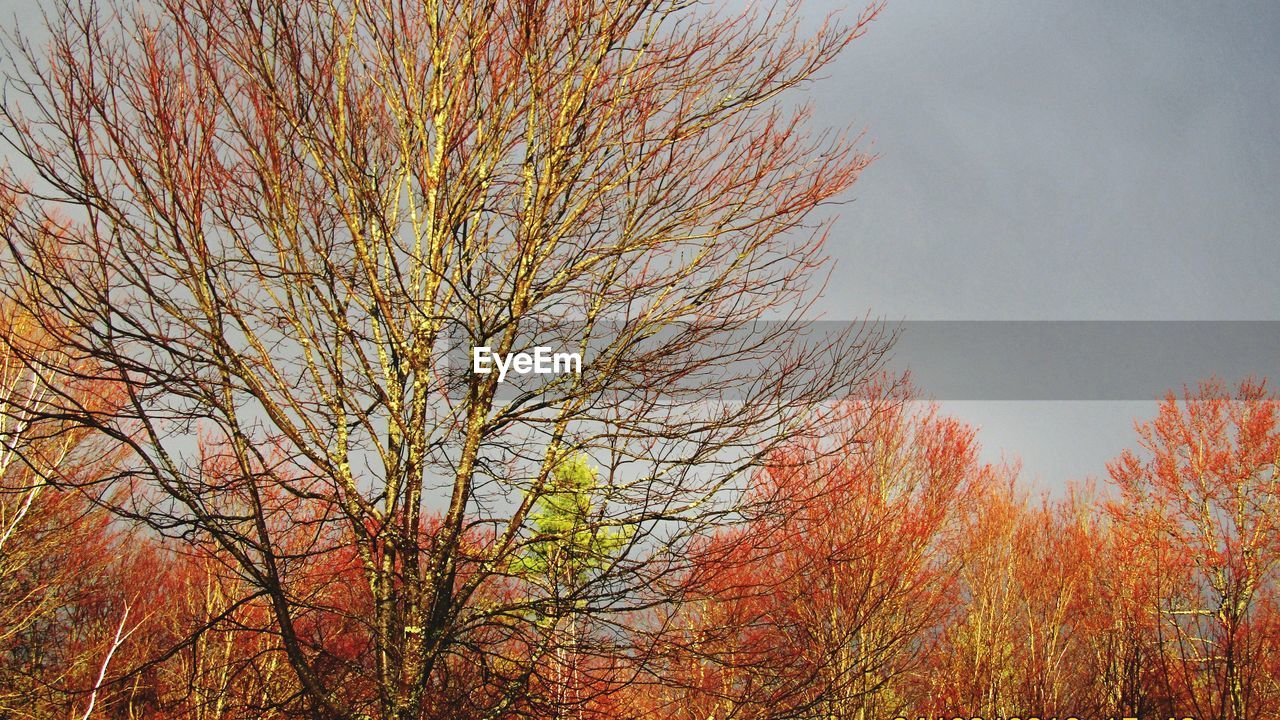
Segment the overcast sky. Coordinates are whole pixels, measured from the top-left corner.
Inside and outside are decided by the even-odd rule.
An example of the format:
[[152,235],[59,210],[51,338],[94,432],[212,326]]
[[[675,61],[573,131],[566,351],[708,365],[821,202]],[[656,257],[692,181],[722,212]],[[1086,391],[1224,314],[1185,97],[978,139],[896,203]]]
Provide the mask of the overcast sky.
[[[1260,2],[928,2],[897,0],[811,90],[819,125],[865,128],[879,159],[861,178],[831,235],[837,277],[821,304],[828,319],[854,319],[870,313],[895,320],[1175,320],[1280,320],[1280,242],[1280,4]],[[1044,487],[1061,487],[1065,480],[1104,473],[1104,462],[1133,441],[1132,418],[1152,412],[1150,402],[944,402],[946,409],[980,426],[989,457],[1020,455],[1028,477]],[[0,0],[0,16],[27,23],[37,15],[39,2]],[[805,11],[815,18],[844,4],[812,0]]]
[[[834,236],[842,280],[827,296],[831,307],[874,307],[882,313],[924,319],[1278,319],[1280,195],[1280,4],[1179,2],[900,2],[891,2],[866,36],[851,47],[813,92],[823,124],[864,126],[882,158],[863,176]],[[815,15],[838,4],[813,2]]]
[[[851,46],[812,93],[821,124],[865,128],[881,158],[861,178],[831,237],[839,271],[822,305],[830,318],[855,318],[868,310],[893,319],[1280,320],[1280,4],[1260,2],[899,2],[889,4],[866,36]],[[1020,454],[1027,474],[1043,486],[1059,487],[1068,479],[1105,473],[1104,462],[1134,441],[1132,418],[1153,412],[1150,402],[943,402],[949,411],[979,425],[990,455]],[[844,4],[816,1],[808,7],[816,16]]]

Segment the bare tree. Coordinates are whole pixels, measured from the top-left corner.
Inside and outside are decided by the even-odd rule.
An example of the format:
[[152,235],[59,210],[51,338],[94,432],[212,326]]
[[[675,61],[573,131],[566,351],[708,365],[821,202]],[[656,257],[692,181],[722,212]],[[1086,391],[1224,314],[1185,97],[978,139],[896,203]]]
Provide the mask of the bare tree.
[[[269,601],[276,633],[315,717],[494,716],[518,707],[552,647],[540,617],[575,616],[575,654],[599,657],[599,688],[622,681],[609,656],[643,666],[655,608],[677,602],[688,542],[744,515],[744,481],[782,438],[820,429],[822,403],[858,390],[888,344],[878,331],[806,340],[797,328],[821,282],[825,228],[812,212],[845,192],[869,160],[848,135],[808,135],[806,109],[789,107],[781,94],[804,83],[863,31],[876,10],[802,34],[793,2],[729,17],[684,0],[507,0],[405,3],[394,0],[161,0],[155,5],[63,0],[49,16],[50,41],[40,48],[14,37],[1,132],[12,149],[3,288],[69,356],[92,363],[52,365],[17,344],[12,349],[42,381],[49,399],[31,411],[127,446],[130,459],[107,480],[134,488],[116,510],[170,535],[215,545]],[[528,582],[518,560],[554,538],[530,518],[563,462],[581,453],[600,467],[599,482],[575,531],[627,538],[568,582]],[[505,354],[539,345],[582,353],[581,373],[500,379],[462,369],[473,345]],[[314,591],[325,561],[354,549],[363,585],[356,601]],[[63,388],[82,379],[78,366],[127,390],[121,409],[88,407]],[[326,613],[362,623],[366,651],[341,653],[313,621]]]

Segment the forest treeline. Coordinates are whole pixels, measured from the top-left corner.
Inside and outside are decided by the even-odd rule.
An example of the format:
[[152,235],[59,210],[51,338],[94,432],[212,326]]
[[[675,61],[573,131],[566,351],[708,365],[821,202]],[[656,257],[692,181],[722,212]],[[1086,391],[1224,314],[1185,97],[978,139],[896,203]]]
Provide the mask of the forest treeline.
[[[589,523],[598,488],[596,470],[585,457],[567,461],[533,516],[536,539],[475,602],[507,613],[462,637],[433,680],[423,718],[890,718],[901,715],[1266,718],[1280,712],[1280,616],[1278,612],[1280,399],[1260,384],[1210,382],[1160,403],[1154,419],[1139,423],[1135,447],[1110,463],[1107,481],[1040,498],[1022,490],[1016,467],[980,463],[975,432],[894,383],[845,402],[832,431],[849,437],[788,445],[753,476],[749,493],[772,498],[769,513],[708,534],[691,550],[692,562],[662,582],[681,587],[680,604],[609,616],[573,599],[619,557],[628,531]],[[83,489],[114,451],[38,424],[8,425],[3,468],[0,527],[0,716],[15,718],[313,718],[266,597],[216,543],[194,538],[162,538],[119,521]],[[279,517],[300,551],[285,579],[292,602],[299,604],[298,640],[351,707],[372,707],[376,694],[369,590],[346,532],[310,511],[292,515],[288,497],[280,498]],[[24,464],[34,458],[59,465],[67,485],[37,480]],[[23,392],[22,372],[6,361],[4,391]],[[439,532],[439,517],[427,517],[420,532],[426,544]],[[478,532],[467,541],[481,547],[495,539]]]

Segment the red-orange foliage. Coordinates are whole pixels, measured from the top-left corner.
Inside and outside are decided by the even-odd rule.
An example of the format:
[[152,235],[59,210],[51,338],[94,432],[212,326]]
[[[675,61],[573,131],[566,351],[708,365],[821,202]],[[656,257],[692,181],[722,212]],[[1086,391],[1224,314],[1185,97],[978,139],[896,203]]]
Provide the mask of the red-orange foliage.
[[1273,613],[1280,569],[1280,399],[1261,382],[1245,381],[1236,389],[1212,379],[1178,397],[1171,394],[1164,399],[1154,420],[1138,424],[1141,452],[1127,451],[1109,467],[1122,496],[1110,509],[1119,535],[1141,555],[1139,565],[1150,573],[1142,590],[1154,635],[1153,644],[1168,702],[1197,717],[1236,720],[1269,716],[1280,711],[1274,675],[1267,673],[1280,649]]
[[845,402],[832,438],[781,450],[751,491],[768,499],[769,515],[752,519],[744,528],[718,534],[701,553],[699,566],[690,579],[698,599],[673,621],[686,627],[653,709],[672,717],[890,717],[907,706],[905,693],[936,623],[952,613],[956,602],[956,566],[947,550],[969,501],[992,477],[992,469],[978,464],[973,430],[938,414],[936,407],[913,408],[910,394],[898,389]]
[[[541,611],[518,574],[484,587],[504,613],[476,618],[437,681],[423,717],[466,719],[522,687],[501,718],[672,718],[891,717],[898,713],[1084,716],[1175,714],[1226,720],[1271,716],[1280,698],[1275,459],[1280,448],[1280,401],[1260,384],[1246,383],[1232,393],[1216,381],[1162,403],[1154,421],[1138,424],[1141,449],[1125,453],[1110,469],[1120,494],[1105,504],[1084,490],[1057,501],[1029,502],[1007,469],[980,464],[973,430],[910,401],[903,390],[882,391],[842,404],[837,436],[778,450],[752,485],[753,507],[769,510],[707,537],[688,572],[677,579],[687,597],[678,613],[575,625],[572,646],[551,625],[528,621]],[[310,717],[266,596],[215,543],[157,539],[116,524],[83,493],[44,487],[9,533],[1,560],[0,701],[8,717],[78,716],[93,698],[94,716],[181,719]],[[367,676],[372,632],[359,562],[341,525],[287,493],[272,491],[258,497],[281,551],[283,590],[297,609],[296,631],[309,662],[342,681],[342,702],[368,706],[378,689]],[[244,499],[217,446],[208,446],[205,473],[229,511]],[[12,468],[4,475],[6,519],[31,486]],[[612,632],[653,638],[655,649],[641,658],[624,652],[635,642],[604,642]],[[102,668],[127,607],[126,637]],[[495,538],[476,533],[467,540],[477,554]],[[433,519],[420,530],[428,544],[440,528]]]

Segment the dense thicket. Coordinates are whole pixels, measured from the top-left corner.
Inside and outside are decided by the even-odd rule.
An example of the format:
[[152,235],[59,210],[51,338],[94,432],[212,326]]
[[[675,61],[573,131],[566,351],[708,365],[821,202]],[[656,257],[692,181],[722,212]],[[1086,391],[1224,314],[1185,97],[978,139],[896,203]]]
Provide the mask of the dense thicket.
[[[642,661],[580,640],[591,628],[562,616],[536,619],[551,634],[551,650],[520,646],[500,633],[459,654],[423,717],[467,717],[476,695],[514,694],[519,700],[497,717],[774,718],[889,718],[902,715],[1263,718],[1280,711],[1280,647],[1277,455],[1280,451],[1280,400],[1251,382],[1232,392],[1212,381],[1180,398],[1167,397],[1153,421],[1139,424],[1139,443],[1111,466],[1110,481],[1096,491],[1078,487],[1059,499],[1033,499],[1020,489],[1014,468],[983,465],[973,431],[896,388],[850,400],[841,407],[842,453],[828,453],[819,440],[779,449],[778,463],[757,473],[752,492],[782,499],[778,513],[708,536],[693,550],[691,566],[670,581],[687,586],[690,599],[674,614],[658,609],[634,631],[661,641]],[[0,651],[0,708],[7,717],[79,717],[93,702],[93,718],[310,718],[267,604],[216,548],[127,533],[80,493],[35,483],[17,460],[5,464],[0,510],[5,542],[0,571],[4,629]],[[584,458],[567,466],[536,520],[549,538],[524,560],[505,591],[519,595],[522,584],[568,583],[626,538],[587,531],[595,473]],[[369,660],[371,649],[357,559],[349,554],[299,575],[299,592],[316,600],[300,632],[333,674]],[[487,674],[485,658],[536,652],[540,670],[513,688],[501,674]],[[376,691],[352,672],[351,697]],[[653,624],[671,631],[647,634]]]

